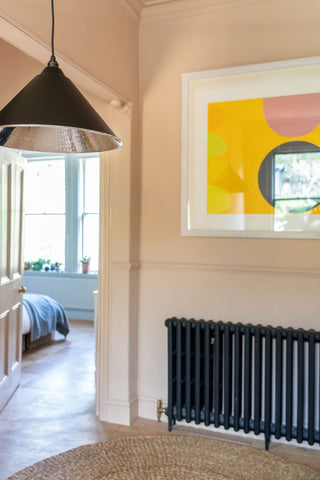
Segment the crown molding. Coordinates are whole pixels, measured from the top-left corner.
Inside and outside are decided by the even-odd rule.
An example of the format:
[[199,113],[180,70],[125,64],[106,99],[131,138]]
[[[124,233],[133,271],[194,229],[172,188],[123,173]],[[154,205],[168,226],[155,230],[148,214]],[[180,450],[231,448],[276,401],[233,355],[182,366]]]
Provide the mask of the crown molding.
[[[147,7],[151,6],[158,5],[162,4],[175,2],[177,1],[181,2],[185,0],[140,0],[145,4],[143,5]],[[192,0],[196,3],[198,1],[196,0]]]
[[140,18],[142,9],[145,5],[145,4],[144,0],[124,0],[123,4],[124,3],[126,3],[133,12]]
[[144,0],[118,0],[134,19],[138,22],[140,21],[141,13],[141,11],[144,6]]
[[[134,10],[136,14],[140,15],[143,8],[158,5],[169,3],[171,3],[174,1],[179,1],[181,2],[183,0],[125,0],[128,5]],[[192,0],[196,2],[198,0]]]
[[[198,14],[202,14],[206,12],[211,12],[219,10],[228,10],[242,8],[247,5],[263,4],[264,0],[137,0],[144,3],[144,7],[142,9],[140,14],[142,23],[145,24],[170,20],[175,19],[191,17]],[[270,0],[274,2],[279,0]]]
[[205,10],[240,8],[244,5],[249,4],[263,3],[266,0],[118,0],[125,6],[130,13],[134,16],[137,21],[141,20],[145,23],[170,19],[175,18],[191,16],[197,13],[201,13]]

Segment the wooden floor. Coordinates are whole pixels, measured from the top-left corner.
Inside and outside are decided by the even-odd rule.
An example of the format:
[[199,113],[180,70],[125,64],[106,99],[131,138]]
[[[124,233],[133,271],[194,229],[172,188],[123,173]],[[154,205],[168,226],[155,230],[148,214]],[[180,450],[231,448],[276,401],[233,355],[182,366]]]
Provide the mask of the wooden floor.
[[[10,475],[25,467],[45,458],[62,452],[80,445],[102,441],[121,436],[167,434],[167,423],[140,419],[131,427],[102,423],[95,416],[94,332],[91,324],[84,322],[76,322],[72,324],[71,332],[67,340],[57,340],[49,345],[24,353],[23,364],[22,385],[16,392],[0,416],[0,480],[4,480]],[[270,447],[270,453],[304,463],[320,471],[320,449],[314,450],[272,443]],[[209,435],[227,441],[237,441],[264,450],[264,441],[250,438],[209,432],[205,430],[179,425],[174,428],[173,434]]]

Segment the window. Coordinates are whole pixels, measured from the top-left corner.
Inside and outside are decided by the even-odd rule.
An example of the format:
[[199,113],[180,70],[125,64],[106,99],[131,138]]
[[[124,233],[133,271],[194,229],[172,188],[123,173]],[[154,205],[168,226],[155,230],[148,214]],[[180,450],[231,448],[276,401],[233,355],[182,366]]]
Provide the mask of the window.
[[58,261],[65,264],[65,164],[64,159],[53,159],[55,160],[34,161],[30,162],[27,166],[25,174],[25,210],[26,214],[25,219],[25,258],[34,261],[40,258],[49,259],[53,262]]
[[80,272],[80,259],[84,256],[91,256],[90,271],[98,271],[99,225],[99,159],[97,155],[93,157],[79,158],[74,156],[50,155],[23,153],[28,160],[25,172],[25,247],[24,256],[26,261],[34,262],[39,259],[50,260],[50,264],[58,262],[62,264],[66,272]]
[[274,231],[303,231],[307,224],[309,229],[313,226],[318,229],[318,222],[316,214],[311,217],[312,212],[319,214],[320,196],[320,148],[316,145],[308,142],[300,141],[291,141],[278,146],[265,157],[259,169],[258,180],[260,190],[265,200],[274,208],[273,223]]
[[275,209],[284,213],[298,213],[308,211],[312,209],[320,203],[320,152],[300,152],[298,153],[278,153],[274,155],[275,181],[275,204],[274,202]]
[[268,203],[275,208],[276,212],[283,213],[298,213],[310,211],[320,203],[320,148],[317,146],[308,142],[298,141],[291,141],[278,146],[267,155],[260,166],[258,177],[259,188],[263,196]]

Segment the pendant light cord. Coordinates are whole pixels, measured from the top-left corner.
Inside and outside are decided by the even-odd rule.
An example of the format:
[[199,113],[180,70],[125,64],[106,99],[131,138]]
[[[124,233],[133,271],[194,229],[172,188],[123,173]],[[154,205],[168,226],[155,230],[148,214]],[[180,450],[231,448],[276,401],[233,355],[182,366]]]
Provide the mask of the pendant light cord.
[[54,31],[55,27],[54,8],[54,0],[51,0],[51,16],[52,20],[51,39],[51,57],[49,63],[48,61],[48,66],[54,67],[58,67],[59,66],[56,60],[54,53]]
[[51,0],[51,5],[52,23],[51,41],[51,46],[52,58],[55,58],[54,53],[54,29],[55,25],[54,12],[54,0]]

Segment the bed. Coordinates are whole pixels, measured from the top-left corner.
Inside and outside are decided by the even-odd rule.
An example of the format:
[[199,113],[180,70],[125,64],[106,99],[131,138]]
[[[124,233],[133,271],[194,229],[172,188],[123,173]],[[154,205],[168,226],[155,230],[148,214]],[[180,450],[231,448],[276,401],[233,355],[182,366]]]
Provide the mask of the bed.
[[70,330],[69,322],[65,311],[61,304],[49,296],[29,293],[23,295],[22,325],[23,343],[23,349],[28,350],[48,342],[52,339],[54,332],[56,331],[63,335],[66,338]]

